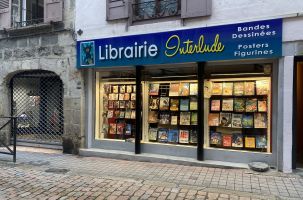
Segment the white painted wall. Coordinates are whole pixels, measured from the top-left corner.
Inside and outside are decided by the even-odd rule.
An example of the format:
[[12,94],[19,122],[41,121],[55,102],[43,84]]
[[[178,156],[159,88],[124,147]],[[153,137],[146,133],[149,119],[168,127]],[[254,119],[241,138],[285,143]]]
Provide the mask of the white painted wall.
[[[180,19],[178,19],[162,22],[137,25],[132,25],[128,27],[127,20],[118,20],[110,22],[106,22],[106,0],[89,0],[89,4],[86,0],[76,0],[76,30],[82,29],[84,33],[80,36],[78,36],[78,40],[102,38],[125,35],[130,35],[154,32],[159,32],[180,29],[185,29],[195,27],[202,27],[223,24],[229,24],[242,22],[255,21],[264,19],[281,18],[290,18],[285,20],[284,35],[283,41],[303,40],[303,18],[296,18],[296,16],[303,15],[303,0],[229,0],[213,0],[212,16],[185,20],[183,27]],[[297,30],[293,32],[292,30]]]

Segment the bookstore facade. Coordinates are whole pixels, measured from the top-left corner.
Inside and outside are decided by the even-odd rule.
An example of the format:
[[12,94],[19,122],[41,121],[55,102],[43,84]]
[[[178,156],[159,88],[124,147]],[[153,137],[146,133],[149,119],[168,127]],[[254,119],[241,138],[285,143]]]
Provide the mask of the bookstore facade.
[[138,153],[151,153],[172,156],[195,158],[199,160],[213,160],[245,163],[253,161],[264,161],[276,166],[277,152],[277,136],[278,84],[278,60],[282,55],[282,19],[270,20],[194,29],[83,41],[77,42],[77,67],[88,71],[88,76],[92,78],[91,91],[94,104],[87,104],[87,108],[93,112],[93,128],[90,137],[90,147],[97,148],[128,151]]

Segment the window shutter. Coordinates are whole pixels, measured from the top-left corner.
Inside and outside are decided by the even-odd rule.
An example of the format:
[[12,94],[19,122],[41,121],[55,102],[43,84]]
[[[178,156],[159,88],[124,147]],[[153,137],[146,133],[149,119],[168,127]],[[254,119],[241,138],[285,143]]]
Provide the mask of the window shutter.
[[44,0],[44,22],[58,22],[63,20],[63,0]]
[[6,28],[10,28],[11,26],[11,1],[9,0],[0,0],[0,29]]
[[211,15],[212,5],[212,0],[181,0],[181,18],[185,18],[198,17]]
[[107,20],[112,20],[128,18],[129,13],[128,0],[107,0],[106,3],[107,3],[106,7],[107,11],[106,16],[107,14]]

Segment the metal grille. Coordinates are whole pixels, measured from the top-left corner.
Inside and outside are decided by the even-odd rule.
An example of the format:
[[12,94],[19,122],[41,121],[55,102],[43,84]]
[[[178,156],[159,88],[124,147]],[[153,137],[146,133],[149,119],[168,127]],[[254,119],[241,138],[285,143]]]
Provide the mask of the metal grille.
[[0,9],[2,9],[9,8],[9,0],[0,0]]
[[53,73],[39,71],[37,72],[26,72],[18,75],[13,78],[11,83],[12,91],[12,112],[13,116],[18,116],[17,126],[18,130],[17,141],[41,143],[47,143],[51,144],[56,143],[61,143],[61,136],[63,133],[63,87],[62,82],[58,76]]

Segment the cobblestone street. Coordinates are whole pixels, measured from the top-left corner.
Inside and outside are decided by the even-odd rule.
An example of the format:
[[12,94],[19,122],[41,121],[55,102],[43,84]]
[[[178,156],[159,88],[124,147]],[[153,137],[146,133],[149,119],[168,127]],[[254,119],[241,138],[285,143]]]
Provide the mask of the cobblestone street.
[[11,157],[4,155],[0,155],[0,199],[94,199],[223,199],[303,199],[303,178],[296,174],[285,174],[274,171],[267,172],[262,174],[243,169],[226,169],[186,166],[158,163],[151,163],[119,160],[89,157],[81,157],[61,154],[61,151],[27,148],[18,147],[17,164],[12,164]]

